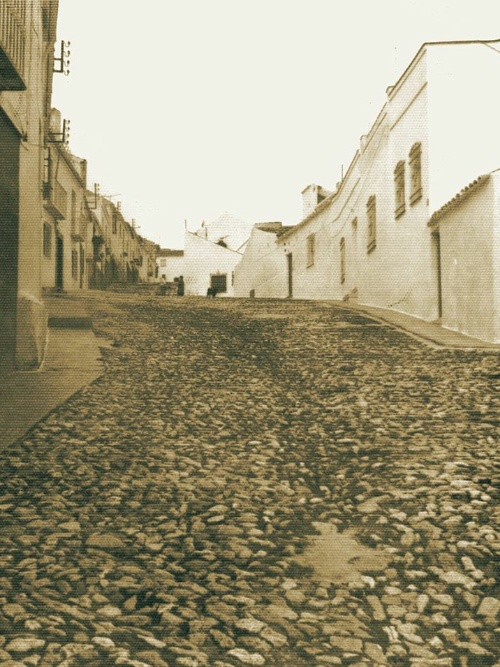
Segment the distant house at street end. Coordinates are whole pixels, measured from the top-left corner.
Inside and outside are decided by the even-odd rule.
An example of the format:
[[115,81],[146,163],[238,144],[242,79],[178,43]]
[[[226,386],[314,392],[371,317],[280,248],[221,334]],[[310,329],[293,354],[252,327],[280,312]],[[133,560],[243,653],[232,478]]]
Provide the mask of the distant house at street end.
[[303,189],[303,221],[286,230],[254,228],[235,276],[235,296],[344,300],[399,311],[490,342],[500,343],[500,219],[499,194],[500,140],[500,96],[494,82],[500,80],[500,40],[424,43],[396,83],[386,90],[386,101],[369,132],[360,139],[359,147],[341,181],[329,191],[315,184]]
[[173,281],[184,273],[183,265],[184,263],[184,251],[177,249],[159,249],[156,260],[158,269],[158,278],[160,279],[164,278],[165,281],[169,283]]
[[199,229],[193,233],[186,229],[183,265],[183,274],[185,285],[185,294],[190,295],[206,295],[209,288],[215,289],[218,296],[234,296],[234,271],[236,266],[242,258],[245,246],[250,236],[253,224],[243,221],[228,213],[225,213],[211,223],[203,222]]

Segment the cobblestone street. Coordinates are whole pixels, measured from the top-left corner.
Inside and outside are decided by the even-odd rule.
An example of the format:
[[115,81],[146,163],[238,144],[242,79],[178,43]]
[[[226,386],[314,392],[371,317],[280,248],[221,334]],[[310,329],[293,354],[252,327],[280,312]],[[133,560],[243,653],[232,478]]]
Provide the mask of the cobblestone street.
[[149,294],[91,293],[83,297],[102,345],[107,372],[45,418],[21,440],[0,453],[0,667],[104,666],[161,667],[322,666],[485,667],[500,666],[500,453],[497,440],[500,420],[500,364],[497,352],[435,349],[365,315],[325,303],[161,297]]

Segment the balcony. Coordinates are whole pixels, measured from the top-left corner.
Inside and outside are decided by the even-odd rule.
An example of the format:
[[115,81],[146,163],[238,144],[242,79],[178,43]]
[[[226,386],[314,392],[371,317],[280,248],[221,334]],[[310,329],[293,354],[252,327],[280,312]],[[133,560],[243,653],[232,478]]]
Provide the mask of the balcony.
[[48,182],[43,182],[43,193],[44,205],[47,211],[57,220],[66,219],[67,203],[67,191],[59,184],[57,180],[54,180],[52,184]]
[[87,225],[91,224],[91,220],[86,217],[82,212],[77,218],[72,226],[72,231],[71,235],[73,241],[78,242],[84,242],[87,238]]
[[0,0],[0,90],[17,91],[26,89],[26,84],[24,80],[25,72],[26,28],[26,2],[19,0]]

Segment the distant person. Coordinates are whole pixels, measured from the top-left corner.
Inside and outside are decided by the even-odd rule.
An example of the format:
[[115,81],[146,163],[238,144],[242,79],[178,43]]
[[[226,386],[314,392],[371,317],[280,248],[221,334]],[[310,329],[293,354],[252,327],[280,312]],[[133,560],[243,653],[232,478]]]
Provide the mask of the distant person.
[[217,293],[217,288],[213,287],[209,287],[207,290],[207,297],[210,297],[215,298]]
[[166,277],[163,273],[160,278],[159,293],[160,295],[164,295],[166,294],[168,290],[168,286],[166,281]]
[[183,276],[181,275],[179,278],[177,282],[177,295],[180,296],[184,296],[184,289],[185,289]]

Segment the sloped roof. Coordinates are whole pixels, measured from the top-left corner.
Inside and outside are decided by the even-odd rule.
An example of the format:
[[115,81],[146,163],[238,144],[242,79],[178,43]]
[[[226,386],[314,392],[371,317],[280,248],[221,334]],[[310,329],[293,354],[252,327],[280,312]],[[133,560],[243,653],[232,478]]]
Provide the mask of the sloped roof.
[[175,249],[161,248],[157,253],[158,258],[159,257],[180,257],[184,256],[184,250]]
[[295,227],[295,225],[289,225],[287,226],[282,226],[280,230],[278,230],[277,235],[279,236],[289,231]]
[[432,226],[434,225],[451,210],[463,202],[469,195],[487,182],[490,178],[490,174],[485,174],[480,176],[465,187],[450,200],[446,203],[431,216],[428,225]]
[[265,222],[261,223],[256,223],[256,225],[255,225],[259,230],[274,233],[278,233],[282,228],[282,223],[280,222]]
[[247,241],[250,236],[253,224],[240,219],[228,212],[225,212],[215,220],[209,223],[205,223],[194,233],[198,236],[214,243],[223,240],[229,249],[236,250],[242,246]]
[[[223,252],[237,254],[241,255],[240,249],[234,249],[224,244],[224,245],[219,242],[210,239],[193,232],[187,231],[187,234],[195,238],[200,242],[210,246],[219,248]],[[240,248],[244,246],[248,240],[247,238],[242,244]]]

